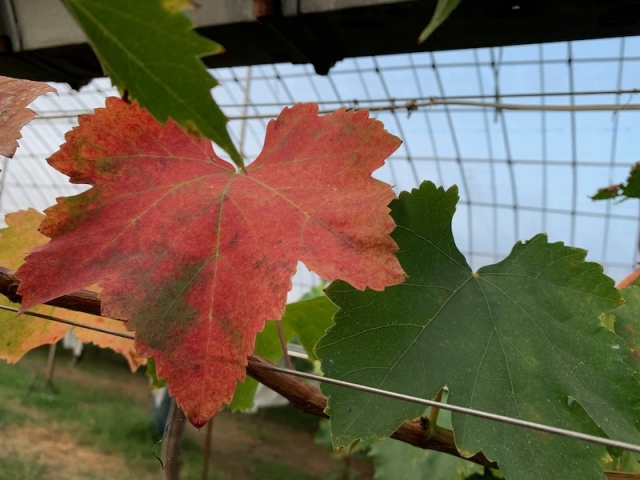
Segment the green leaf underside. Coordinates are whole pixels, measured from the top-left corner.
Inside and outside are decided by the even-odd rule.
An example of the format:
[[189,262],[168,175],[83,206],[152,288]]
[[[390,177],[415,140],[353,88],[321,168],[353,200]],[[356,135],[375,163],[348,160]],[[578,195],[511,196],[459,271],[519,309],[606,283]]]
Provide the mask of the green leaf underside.
[[618,197],[625,197],[625,199],[632,198],[640,198],[640,167],[640,161],[632,166],[630,173],[627,179],[627,184],[622,184],[614,185],[600,189],[592,196],[592,200],[603,200],[614,199]]
[[457,7],[461,0],[438,0],[434,13],[429,23],[421,33],[418,40],[419,44],[423,43],[450,15]]
[[165,123],[170,117],[190,132],[197,131],[211,139],[228,153],[238,166],[243,167],[243,159],[236,149],[226,129],[226,118],[211,96],[211,89],[218,84],[198,58],[204,56],[223,52],[220,45],[196,34],[192,29],[190,20],[181,13],[164,8],[161,0],[136,1],[122,0],[63,0],[64,4],[84,31],[111,80],[120,90],[124,90],[159,121]]
[[483,472],[483,468],[470,462],[441,452],[424,450],[396,440],[388,439],[384,441],[374,443],[369,452],[369,456],[375,460],[375,480],[462,480],[471,474]]
[[[316,359],[313,349],[318,340],[332,324],[332,318],[338,308],[323,296],[288,304],[282,322],[284,337],[287,342],[297,336],[312,361]],[[280,342],[276,322],[267,322],[263,331],[256,335],[255,350],[256,354],[268,360],[274,362],[283,356],[282,348]],[[253,405],[253,400],[259,383],[248,376],[245,381],[238,382],[234,396],[229,406],[234,411],[242,411],[250,409]]]
[[[600,324],[600,313],[617,307],[622,299],[599,265],[583,262],[586,252],[557,243],[549,244],[543,234],[516,246],[504,261],[472,273],[464,257],[455,246],[450,225],[458,198],[457,187],[445,192],[426,181],[419,189],[404,193],[390,205],[397,227],[392,236],[399,246],[398,258],[409,277],[405,283],[381,292],[357,291],[344,282],[333,282],[326,294],[340,309],[335,318],[336,323],[320,341],[316,350],[327,376],[425,398],[433,398],[442,386],[450,387],[448,403],[637,443],[640,389],[624,359],[629,353],[622,339]],[[453,414],[453,426],[457,447],[466,456],[481,450],[500,465],[507,478],[526,479],[559,478],[594,479],[603,477],[597,460],[605,454],[602,448],[546,434],[470,417]],[[347,445],[355,439],[388,436],[406,419],[421,415],[425,407],[326,385],[335,446]]]

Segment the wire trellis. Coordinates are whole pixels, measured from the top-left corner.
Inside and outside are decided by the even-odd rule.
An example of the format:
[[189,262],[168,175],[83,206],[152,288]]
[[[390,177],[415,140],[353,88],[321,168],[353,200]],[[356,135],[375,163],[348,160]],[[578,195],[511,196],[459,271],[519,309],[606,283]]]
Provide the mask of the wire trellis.
[[[640,445],[596,436],[543,424],[483,411],[403,394],[387,390],[364,385],[286,368],[282,368],[275,365],[253,362],[253,366],[270,370],[284,374],[333,385],[352,389],[364,392],[421,405],[447,410],[453,412],[511,425],[548,433],[613,448],[620,449],[640,454]],[[80,328],[84,328],[102,333],[132,340],[135,336],[114,331],[38,313],[26,311],[23,314]],[[11,307],[0,305],[0,309],[17,313],[19,309]],[[293,350],[293,356],[300,356],[299,350]]]

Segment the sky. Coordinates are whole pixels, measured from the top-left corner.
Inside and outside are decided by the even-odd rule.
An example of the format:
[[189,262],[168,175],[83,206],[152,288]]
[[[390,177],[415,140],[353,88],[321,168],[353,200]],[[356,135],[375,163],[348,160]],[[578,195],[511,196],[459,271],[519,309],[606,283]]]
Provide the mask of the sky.
[[[395,186],[397,192],[417,187],[425,179],[446,187],[457,183],[461,197],[453,224],[455,241],[474,269],[496,262],[508,254],[516,241],[525,241],[540,232],[548,233],[549,239],[589,250],[588,259],[603,264],[606,272],[617,281],[633,270],[638,260],[638,201],[594,202],[588,198],[600,187],[624,181],[631,165],[640,159],[640,110],[552,112],[535,110],[515,111],[496,108],[494,104],[543,105],[639,105],[640,53],[640,37],[624,38],[349,59],[338,63],[325,78],[315,74],[311,66],[283,64],[211,70],[221,84],[213,95],[229,118],[230,133],[249,161],[261,151],[267,120],[295,102],[317,102],[326,113],[343,106],[350,108],[384,107],[390,109],[371,113],[391,132],[403,139],[403,144],[374,176]],[[45,160],[64,140],[64,133],[76,124],[76,116],[103,105],[105,96],[116,94],[108,79],[98,79],[77,93],[65,85],[56,85],[60,93],[39,98],[31,106],[40,116],[24,128],[19,150],[12,160],[1,159],[0,215],[30,207],[42,210],[54,203],[57,196],[79,193],[85,186],[67,184],[67,178],[47,165]],[[409,112],[404,107],[409,101],[428,102],[432,97],[454,101],[463,100],[493,104],[488,106],[434,105]],[[296,298],[317,281],[301,264],[290,298]]]

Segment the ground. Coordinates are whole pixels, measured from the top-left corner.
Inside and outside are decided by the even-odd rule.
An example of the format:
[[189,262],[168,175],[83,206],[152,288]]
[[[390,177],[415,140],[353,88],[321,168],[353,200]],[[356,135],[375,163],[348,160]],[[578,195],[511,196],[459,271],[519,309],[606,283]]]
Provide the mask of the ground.
[[[130,374],[124,361],[108,352],[90,348],[76,368],[71,366],[67,352],[58,350],[54,380],[58,393],[46,391],[42,377],[46,360],[46,347],[30,354],[15,366],[0,364],[0,479],[47,480],[159,479],[159,461],[153,456],[161,451],[150,429],[151,415],[148,380],[143,373]],[[371,462],[365,459],[352,461],[347,468],[345,462],[314,442],[319,420],[300,413],[290,407],[279,409],[267,409],[255,415],[233,414],[225,410],[214,418],[209,474],[210,479],[220,480],[271,479],[275,480],[364,479],[374,478]],[[197,430],[189,425],[183,447],[183,479],[201,479],[202,453],[206,429]]]

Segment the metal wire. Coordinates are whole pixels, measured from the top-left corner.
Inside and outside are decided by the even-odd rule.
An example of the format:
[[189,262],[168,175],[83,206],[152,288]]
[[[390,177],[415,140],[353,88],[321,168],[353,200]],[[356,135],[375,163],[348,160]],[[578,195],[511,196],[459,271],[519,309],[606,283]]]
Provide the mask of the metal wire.
[[[366,109],[370,111],[392,111],[405,110],[412,111],[418,108],[441,106],[462,106],[509,110],[534,111],[558,111],[565,112],[588,111],[609,111],[640,110],[640,104],[627,103],[579,105],[539,105],[478,101],[480,99],[495,98],[495,95],[482,95],[470,96],[440,96],[388,99],[363,99],[343,101],[315,101],[319,105],[335,105],[335,107],[320,109],[320,114],[330,113],[341,107],[346,106],[350,108]],[[559,96],[574,97],[584,95],[604,95],[639,94],[640,90],[633,89],[629,90],[610,90],[579,92],[523,93],[504,95],[500,94],[499,98],[539,98]],[[75,118],[80,115],[92,113],[92,109],[84,110],[69,110],[62,114],[38,114],[33,121]],[[265,119],[274,118],[275,114],[253,114],[229,115],[228,120]],[[295,103],[295,99],[287,102],[271,103],[254,103],[252,108],[269,107],[278,108]],[[237,107],[238,103],[226,105],[222,104],[220,108],[228,108]]]
[[[270,370],[285,374],[329,384],[348,388],[422,405],[441,409],[516,426],[522,427],[610,447],[629,451],[640,454],[640,445],[636,445],[626,442],[604,438],[569,430],[492,413],[420,398],[345,381],[330,378],[308,373],[256,362],[250,362],[253,366]],[[133,340],[134,336],[97,327],[34,312],[27,311],[22,314],[66,324],[128,339]],[[305,358],[304,354],[297,348],[289,348],[289,355]],[[0,305],[0,309],[17,312],[16,308]]]
[[[43,319],[65,324],[76,327],[83,328],[127,339],[134,340],[134,336],[132,335],[98,327],[80,323],[47,315],[34,312],[27,311],[22,313],[22,314]],[[0,304],[0,309],[15,312],[20,312],[17,308],[1,305]]]
[[618,449],[626,450],[636,453],[640,453],[640,445],[604,438],[524,420],[444,403],[392,392],[380,389],[303,372],[288,369],[266,364],[251,362],[253,366],[303,378],[383,396],[426,406],[438,408],[476,417],[553,434]]

